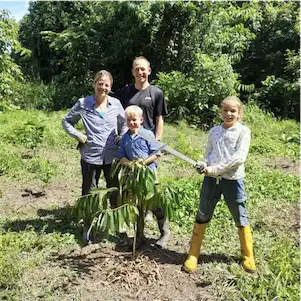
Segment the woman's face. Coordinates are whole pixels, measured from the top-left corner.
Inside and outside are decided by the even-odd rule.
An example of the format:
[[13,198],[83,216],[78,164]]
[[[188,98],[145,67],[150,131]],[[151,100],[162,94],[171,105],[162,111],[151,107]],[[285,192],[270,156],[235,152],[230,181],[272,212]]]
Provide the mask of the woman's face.
[[111,84],[110,77],[106,75],[100,75],[94,82],[94,86],[95,94],[101,96],[101,95],[104,96],[108,94],[111,90]]

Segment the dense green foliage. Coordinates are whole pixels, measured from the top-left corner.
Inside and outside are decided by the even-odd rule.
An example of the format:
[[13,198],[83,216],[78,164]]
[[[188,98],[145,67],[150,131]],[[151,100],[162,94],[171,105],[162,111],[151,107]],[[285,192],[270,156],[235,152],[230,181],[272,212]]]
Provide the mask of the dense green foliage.
[[[166,186],[159,186],[155,184],[155,173],[143,164],[142,158],[131,162],[127,165],[123,165],[118,161],[112,165],[112,176],[118,177],[118,182],[119,186],[105,189],[99,188],[92,190],[90,194],[83,196],[77,200],[74,209],[74,214],[78,223],[82,224],[88,229],[87,234],[89,236],[91,232],[95,238],[96,233],[105,233],[106,237],[111,233],[118,233],[119,229],[124,229],[125,226],[134,228],[136,232],[139,226],[144,225],[144,214],[149,210],[154,210],[161,207],[165,216],[170,219],[172,215],[171,203],[178,203],[178,196],[173,190]],[[109,200],[114,192],[116,196],[116,208],[111,208]],[[133,245],[133,255],[135,255],[135,242]]]
[[18,40],[18,31],[19,29],[17,23],[9,17],[9,13],[4,10],[0,10],[0,111],[2,111],[10,108],[12,102],[17,102],[20,95],[17,91],[18,81],[23,81],[23,75],[20,66],[15,63],[12,57],[13,55],[18,54],[22,57],[29,54],[29,51],[21,46],[20,42]]
[[[145,55],[152,63],[152,80],[164,89],[170,111],[170,120],[186,119],[189,111],[192,116],[189,121],[209,126],[216,115],[216,106],[224,96],[238,93],[245,102],[254,99],[265,109],[280,117],[299,119],[299,106],[300,34],[299,21],[300,3],[296,1],[236,1],[113,1],[30,1],[29,12],[21,21],[19,35],[17,24],[7,18],[0,24],[5,33],[10,26],[10,36],[1,35],[2,51],[7,48],[7,41],[13,41],[17,51],[6,53],[1,68],[3,76],[8,69],[13,71],[2,84],[1,97],[9,95],[10,91],[22,92],[22,85],[18,85],[18,77],[22,76],[21,68],[26,78],[31,82],[26,92],[19,97],[5,98],[8,102],[26,108],[39,108],[58,109],[71,106],[77,98],[92,92],[91,79],[98,70],[106,69],[113,73],[114,81],[114,90],[125,84],[132,82],[131,65],[133,58],[138,55]],[[26,58],[17,43],[18,37],[22,46],[30,50],[32,54]],[[15,87],[9,90],[3,84]]]

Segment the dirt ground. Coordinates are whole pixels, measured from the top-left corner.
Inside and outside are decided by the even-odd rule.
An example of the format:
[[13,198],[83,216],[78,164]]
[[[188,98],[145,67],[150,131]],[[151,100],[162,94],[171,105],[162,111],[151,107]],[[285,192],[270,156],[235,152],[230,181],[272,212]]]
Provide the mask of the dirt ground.
[[300,162],[294,162],[291,160],[287,158],[283,157],[279,157],[268,162],[266,165],[269,167],[283,171],[289,173],[296,174],[300,174]]
[[[117,238],[112,236],[109,240],[98,239],[95,243],[85,246],[79,244],[78,248],[72,250],[67,253],[58,253],[54,251],[44,264],[24,275],[23,280],[28,296],[23,300],[33,300],[28,295],[36,295],[36,300],[42,300],[47,286],[57,287],[64,291],[58,300],[67,301],[102,301],[107,300],[114,301],[145,300],[164,301],[215,300],[210,294],[210,282],[204,280],[196,274],[187,274],[181,270],[189,244],[190,236],[184,237],[173,236],[165,250],[159,248],[154,245],[155,239],[159,234],[154,221],[150,221],[150,227],[146,231],[148,238],[147,243],[137,251],[135,259],[132,258],[132,252],[118,247]],[[44,188],[34,187],[23,187],[6,183],[0,206],[0,213],[19,218],[7,226],[11,229],[19,231],[25,229],[28,225],[33,226],[38,232],[47,223],[49,232],[54,231],[66,232],[70,229],[61,229],[61,222],[70,207],[70,200],[74,200],[76,196],[80,194],[79,188],[72,189],[66,184],[51,184]],[[78,236],[79,242],[81,236],[77,233],[72,233]]]
[[[67,181],[66,183],[60,183],[50,184],[45,188],[2,182],[2,196],[0,204],[0,214],[16,218],[8,227],[13,230],[23,230],[29,225],[39,231],[47,224],[49,232],[54,231],[65,233],[72,231],[79,241],[78,247],[63,253],[54,249],[52,254],[41,266],[29,271],[22,277],[24,296],[21,301],[48,300],[75,301],[128,301],[132,300],[149,301],[205,301],[222,300],[214,295],[214,280],[205,278],[200,268],[196,274],[187,274],[181,270],[189,245],[190,235],[184,236],[174,235],[165,250],[155,247],[154,243],[159,234],[154,221],[149,223],[147,235],[150,239],[137,253],[133,260],[131,252],[118,247],[117,238],[112,237],[108,240],[98,239],[95,243],[85,246],[80,244],[80,234],[73,229],[68,228],[62,228],[62,222],[70,213],[71,206],[76,198],[80,193],[80,187],[75,187]],[[282,158],[272,162],[268,166],[293,173],[300,172],[299,164],[294,164]],[[53,299],[44,299],[48,292],[53,295],[57,288],[61,293]],[[217,260],[208,256],[204,255],[201,260],[213,261]],[[300,228],[299,217],[296,213],[296,228]],[[227,262],[228,258],[218,259]]]

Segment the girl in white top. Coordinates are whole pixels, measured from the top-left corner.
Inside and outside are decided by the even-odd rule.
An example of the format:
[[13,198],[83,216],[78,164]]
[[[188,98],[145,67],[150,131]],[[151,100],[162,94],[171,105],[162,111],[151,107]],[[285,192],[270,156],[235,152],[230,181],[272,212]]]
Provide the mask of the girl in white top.
[[215,126],[210,130],[207,144],[205,157],[203,161],[199,161],[196,166],[196,170],[205,174],[200,197],[200,203],[194,227],[188,259],[184,263],[183,270],[190,272],[196,270],[200,249],[204,235],[206,226],[212,217],[214,209],[222,194],[234,219],[237,226],[240,239],[243,260],[242,265],[245,270],[249,272],[255,272],[256,268],[253,255],[252,236],[246,208],[246,196],[244,188],[244,178],[245,174],[244,165],[248,152],[250,143],[250,129],[240,123],[243,115],[243,105],[237,96],[231,96],[224,99],[221,104],[221,115],[223,122],[220,126]]

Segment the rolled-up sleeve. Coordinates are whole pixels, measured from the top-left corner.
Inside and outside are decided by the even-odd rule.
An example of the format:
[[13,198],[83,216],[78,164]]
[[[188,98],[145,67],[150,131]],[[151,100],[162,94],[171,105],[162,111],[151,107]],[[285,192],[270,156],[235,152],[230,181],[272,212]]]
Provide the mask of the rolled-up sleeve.
[[65,131],[71,136],[77,139],[83,134],[75,128],[74,125],[77,124],[81,117],[81,111],[80,100],[77,101],[77,102],[64,117],[62,121],[62,126]]
[[213,139],[212,128],[209,132],[207,145],[206,146],[205,155],[202,161],[206,162],[208,164],[210,162],[210,158],[213,148],[213,141],[212,141]]
[[159,156],[161,155],[161,151],[159,150],[158,150],[160,146],[157,145],[159,144],[155,141],[149,141],[148,143],[150,154],[149,152],[149,156],[151,154],[157,154],[155,155]]

